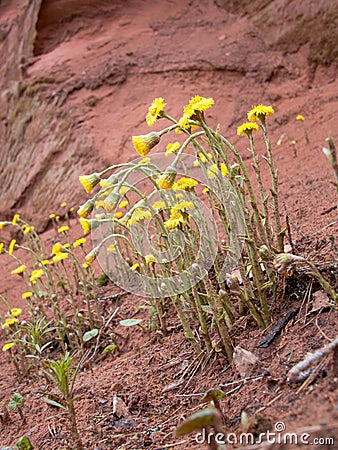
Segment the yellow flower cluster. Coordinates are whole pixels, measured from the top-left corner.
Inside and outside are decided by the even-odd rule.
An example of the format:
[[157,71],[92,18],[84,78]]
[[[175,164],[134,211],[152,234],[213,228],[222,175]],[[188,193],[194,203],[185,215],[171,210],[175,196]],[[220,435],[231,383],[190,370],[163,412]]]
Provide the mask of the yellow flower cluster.
[[202,97],[197,95],[190,100],[189,104],[184,107],[183,116],[179,119],[179,124],[181,128],[188,129],[190,126],[189,122],[197,112],[204,112],[210,108],[214,105],[214,101],[212,98],[208,98]]
[[184,177],[183,177],[178,180],[178,181],[174,183],[172,187],[175,192],[181,190],[189,191],[191,190],[198,185],[198,182],[192,178]]
[[128,221],[128,225],[132,226],[133,225],[140,222],[151,219],[152,215],[150,211],[141,209],[142,208],[137,208],[132,214],[132,215]]
[[41,278],[44,274],[44,271],[41,269],[36,269],[38,270],[33,270],[32,275],[31,273],[30,280],[31,284],[36,284],[37,280]]

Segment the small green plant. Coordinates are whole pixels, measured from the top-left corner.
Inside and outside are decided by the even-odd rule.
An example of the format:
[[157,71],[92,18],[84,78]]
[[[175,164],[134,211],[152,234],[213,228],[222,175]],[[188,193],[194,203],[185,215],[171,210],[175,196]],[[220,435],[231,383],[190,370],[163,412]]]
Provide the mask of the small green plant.
[[45,364],[44,373],[59,391],[59,394],[54,395],[53,398],[44,397],[45,402],[51,405],[62,409],[68,412],[70,420],[70,429],[76,450],[82,450],[84,447],[78,430],[75,409],[74,405],[78,398],[74,394],[74,386],[82,361],[80,361],[73,371],[71,365],[73,358],[67,350],[66,353],[57,360],[48,360]]
[[26,419],[24,415],[22,409],[23,404],[24,406],[24,398],[21,394],[17,393],[14,393],[9,402],[9,409],[10,411],[14,411],[16,410],[18,411],[23,424],[27,423],[26,422]]
[[16,443],[16,447],[19,449],[26,450],[32,450],[33,448],[33,447],[28,437],[27,436],[23,436],[19,438]]

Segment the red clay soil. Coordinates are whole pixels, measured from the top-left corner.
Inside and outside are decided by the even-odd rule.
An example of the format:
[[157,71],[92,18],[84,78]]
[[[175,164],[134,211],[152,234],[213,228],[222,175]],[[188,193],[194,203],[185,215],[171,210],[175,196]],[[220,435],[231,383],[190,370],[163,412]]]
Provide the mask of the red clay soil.
[[[273,33],[273,17],[262,27],[262,15],[270,13],[268,3],[276,3],[276,16],[283,2],[254,1],[258,12],[236,10],[235,2],[207,2],[168,0],[164,2],[141,1],[113,2],[101,0],[92,10],[88,1],[43,2],[37,18],[37,32],[31,57],[24,76],[28,84],[40,79],[45,97],[64,95],[64,102],[54,111],[72,116],[72,132],[92,140],[92,152],[80,166],[96,171],[113,162],[124,162],[135,157],[129,136],[147,132],[144,116],[153,97],[164,96],[172,115],[178,116],[192,95],[213,96],[216,105],[207,114],[211,126],[221,125],[221,130],[244,155],[246,151],[246,139],[236,136],[236,127],[246,120],[246,113],[254,103],[272,104],[275,111],[268,124],[280,180],[280,199],[284,223],[287,211],[296,253],[308,257],[319,266],[338,289],[337,265],[327,270],[328,263],[337,258],[338,198],[332,169],[321,150],[329,135],[336,137],[338,106],[337,60],[316,61],[313,55],[315,44],[305,41],[288,51],[279,17],[274,20],[280,27]],[[106,319],[114,315],[105,333],[115,333],[119,350],[103,356],[99,353],[79,372],[75,390],[81,395],[75,406],[85,450],[206,449],[207,445],[196,442],[193,435],[176,438],[175,429],[184,418],[204,407],[200,402],[203,393],[213,387],[223,388],[227,395],[220,402],[224,418],[224,433],[242,433],[241,414],[245,410],[250,420],[249,431],[258,434],[274,427],[277,422],[283,422],[288,432],[306,433],[312,427],[320,428],[310,438],[336,438],[323,445],[310,445],[315,449],[338,449],[337,353],[326,356],[309,384],[293,383],[287,379],[288,370],[310,352],[322,347],[338,336],[337,310],[317,305],[313,294],[321,288],[308,277],[288,281],[280,280],[278,304],[273,305],[272,327],[262,333],[248,316],[237,322],[231,332],[233,344],[254,353],[259,359],[247,377],[221,357],[199,361],[187,342],[174,311],[169,311],[169,337],[154,331],[150,338],[139,327],[125,328],[119,324],[120,320],[132,317],[147,319],[144,299],[133,295],[117,296],[102,303]],[[26,399],[22,409],[28,423],[23,424],[17,411],[11,412],[9,419],[0,425],[0,447],[13,446],[20,436],[27,435],[35,449],[73,449],[67,415],[42,401],[40,392],[49,389],[44,378],[18,380],[8,352],[0,352],[0,403],[8,403],[14,392],[20,392]],[[53,196],[50,205],[43,196],[40,203],[34,203],[33,194],[40,191],[40,182],[33,176],[21,202],[1,205],[5,218],[11,217],[14,211],[27,216],[37,228],[45,230],[42,237],[49,245],[56,238],[48,220],[49,213],[62,213],[61,200],[76,208],[87,197],[76,183],[80,170],[74,164],[68,187]],[[0,255],[1,291],[12,307],[21,307],[27,319],[27,304],[21,298],[22,286],[10,272],[17,264],[6,255]],[[301,308],[272,343],[265,348],[256,348],[260,341],[288,312]],[[284,28],[292,21],[295,2],[284,2]],[[112,296],[122,291],[109,283],[100,289],[99,297]],[[14,3],[6,1],[1,6],[4,19],[14,13]],[[71,237],[76,238],[82,234],[76,219],[71,220]],[[309,143],[305,138],[301,122],[296,120],[297,113],[304,116]],[[50,165],[35,175],[51,180]],[[304,448],[309,446],[274,444],[273,449]],[[59,170],[62,165],[62,145],[54,161]],[[2,229],[1,239],[7,246],[12,236]],[[5,333],[0,329],[1,347],[5,342]],[[227,448],[240,448],[241,444],[229,444]],[[0,313],[4,315],[5,307],[0,303]],[[308,2],[310,10],[318,2]],[[282,145],[275,145],[283,134]],[[296,155],[291,141],[296,140]]]

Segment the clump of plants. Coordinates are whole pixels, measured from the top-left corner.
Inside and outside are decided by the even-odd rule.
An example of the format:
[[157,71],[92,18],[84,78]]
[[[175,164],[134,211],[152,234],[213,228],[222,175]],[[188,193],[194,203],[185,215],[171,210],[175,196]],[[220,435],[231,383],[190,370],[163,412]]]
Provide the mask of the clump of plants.
[[9,351],[19,377],[26,375],[32,368],[37,369],[42,367],[45,359],[51,352],[61,350],[64,354],[67,349],[72,350],[86,347],[88,340],[88,333],[96,334],[103,323],[103,316],[96,298],[97,292],[93,271],[88,263],[83,261],[86,254],[84,247],[86,239],[82,237],[72,242],[69,236],[69,225],[60,225],[58,217],[50,214],[57,238],[50,245],[43,242],[33,226],[22,219],[19,215],[15,214],[12,221],[0,221],[0,229],[13,226],[19,235],[7,246],[0,242],[0,253],[6,254],[16,262],[17,266],[9,275],[17,278],[23,287],[22,298],[27,303],[27,310],[11,306],[1,294],[0,298],[5,305],[7,312],[1,321],[1,327],[6,333],[6,342],[3,346],[3,351]]
[[[286,229],[281,222],[278,188],[278,176],[268,132],[268,123],[274,112],[272,106],[256,105],[247,114],[248,121],[238,127],[237,134],[247,139],[255,178],[250,179],[247,165],[241,153],[221,132],[220,127],[213,129],[208,125],[205,114],[214,104],[214,99],[194,96],[184,108],[182,118],[176,119],[169,115],[163,98],[156,98],[148,110],[146,121],[149,126],[166,120],[170,124],[160,130],[132,137],[134,148],[141,158],[127,163],[113,165],[101,172],[79,177],[87,193],[96,192],[78,211],[85,232],[91,231],[95,247],[86,258],[89,262],[98,259],[105,272],[117,284],[127,290],[147,297],[152,310],[156,311],[159,327],[165,335],[167,331],[166,317],[170,304],[174,307],[181,322],[186,337],[199,354],[212,351],[221,352],[232,360],[232,345],[229,333],[236,320],[248,312],[262,329],[269,324],[271,307],[276,298],[277,274],[273,262],[276,254],[283,254]],[[266,152],[260,159],[255,144],[255,134],[261,132]],[[163,149],[160,144],[170,134],[175,136]],[[270,183],[263,182],[262,169],[270,174]],[[161,151],[150,156],[150,151],[156,147]]]

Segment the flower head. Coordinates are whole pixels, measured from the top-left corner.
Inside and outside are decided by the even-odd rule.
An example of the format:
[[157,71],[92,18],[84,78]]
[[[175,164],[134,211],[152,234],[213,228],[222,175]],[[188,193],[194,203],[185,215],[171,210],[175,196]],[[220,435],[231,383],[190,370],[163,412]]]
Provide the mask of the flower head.
[[12,317],[16,317],[22,314],[22,309],[20,308],[12,308],[10,311],[10,316]]
[[11,349],[15,344],[16,343],[11,342],[6,344],[2,347],[2,351],[7,351]]
[[7,226],[11,224],[11,222],[5,221],[1,221],[0,224],[0,230]]
[[263,122],[265,121],[265,119],[274,114],[274,110],[271,106],[267,106],[260,104],[256,106],[253,106],[251,110],[247,113],[248,120],[251,121],[259,120]]
[[12,224],[15,225],[16,225],[19,218],[20,217],[19,214],[15,214],[12,220]]
[[97,207],[94,202],[93,200],[89,200],[82,205],[80,207],[77,211],[77,214],[81,217],[85,218],[89,217],[93,210],[95,205]]
[[86,238],[83,237],[78,239],[73,243],[73,247],[76,248],[82,246],[86,243]]
[[164,190],[169,189],[173,186],[175,178],[176,178],[177,171],[174,167],[170,166],[168,167],[167,167],[165,171],[156,181],[159,187]]
[[169,219],[164,223],[164,226],[169,229],[172,229],[180,227],[184,224],[184,218],[181,212],[177,212],[171,214]]
[[166,205],[164,201],[157,201],[153,203],[152,208],[155,210],[160,211],[166,209]]
[[4,243],[3,245],[3,243],[0,243],[0,254],[4,253],[3,252]]
[[133,225],[140,222],[151,219],[152,215],[150,211],[141,209],[142,208],[136,208],[132,214],[132,215],[128,221],[128,225]]
[[41,278],[44,274],[44,271],[41,269],[36,269],[38,270],[33,270],[32,275],[31,273],[30,280],[31,284],[35,284],[37,280]]
[[10,243],[9,248],[9,252],[8,250],[9,255],[12,255],[14,251],[16,244],[16,240],[12,240]]
[[163,117],[163,112],[166,105],[163,98],[159,97],[160,98],[155,98],[149,108],[146,117],[146,121],[148,125],[148,126],[152,126],[159,118]]
[[299,114],[296,116],[296,120],[303,121],[305,120],[303,115]]
[[140,268],[140,264],[138,263],[136,263],[131,266],[131,270],[135,271],[139,269]]
[[26,299],[34,295],[33,294],[33,293],[29,291],[25,292],[22,294],[22,299]]
[[5,322],[1,325],[2,329],[3,329],[7,328],[16,323],[18,323],[18,319],[14,317],[8,317],[10,318],[6,318]]
[[215,101],[211,98],[205,98],[197,95],[190,100],[189,104],[184,107],[183,115],[179,121],[180,127],[186,129],[190,127],[189,120],[198,112],[203,112],[212,107]]
[[22,230],[24,235],[26,235],[30,233],[34,228],[29,226],[30,225],[25,224],[23,225],[22,226]]
[[110,244],[108,248],[107,249],[108,252],[115,253],[116,249],[115,245],[114,244]]
[[148,266],[150,266],[156,263],[157,261],[156,257],[154,255],[150,254],[149,255],[145,255],[145,261]]
[[53,258],[53,263],[57,263],[66,259],[69,257],[68,253],[60,253],[56,254]]
[[165,155],[168,156],[173,153],[174,153],[179,149],[180,145],[181,144],[177,141],[174,143],[170,143],[167,145]]
[[194,208],[194,204],[191,202],[184,200],[178,203],[175,203],[171,209],[171,213],[174,214],[178,212],[184,212],[190,209],[192,209]]
[[81,175],[79,176],[79,180],[82,185],[87,193],[91,192],[91,191],[100,181],[100,175],[97,173],[92,173],[94,174],[86,175]]
[[140,156],[145,157],[150,151],[150,150],[160,142],[160,137],[159,133],[155,132],[151,132],[145,135],[133,136],[132,135],[132,139],[133,145],[136,151]]
[[184,190],[189,191],[191,190],[198,185],[198,182],[192,178],[184,177],[183,177],[178,180],[178,181],[174,183],[173,188],[174,191]]
[[258,131],[259,127],[258,127],[257,123],[253,122],[246,122],[237,128],[237,135],[241,136],[250,135],[255,131]]
[[118,206],[119,209],[126,208],[128,205],[128,201],[126,200],[124,200],[120,202]]
[[66,207],[67,205],[67,203],[65,202],[63,202],[59,205],[62,207]]
[[51,254],[53,255],[57,255],[57,254],[66,252],[66,247],[59,242],[58,242],[53,245]]
[[20,275],[25,271],[26,267],[25,265],[22,265],[20,266],[15,269],[11,271],[11,274],[15,274]]
[[[219,169],[217,165],[218,164],[213,164],[210,167],[209,171],[208,169],[208,177],[211,178],[216,178],[217,174],[219,173]],[[223,163],[221,163],[221,173],[224,177],[228,174],[228,170],[225,164]]]
[[92,251],[85,256],[85,259],[88,264],[92,264],[94,262],[98,255],[98,249],[96,248],[95,247]]
[[65,234],[69,231],[69,227],[67,226],[62,226],[58,228],[58,232],[61,233],[65,233]]
[[52,219],[53,219],[57,216],[53,213],[51,213],[50,215],[49,213],[49,218]]

